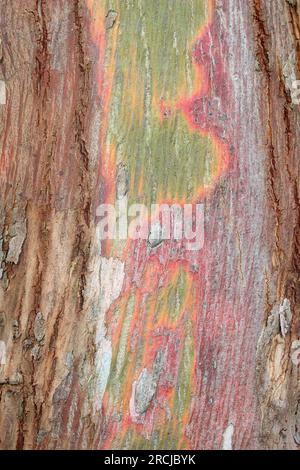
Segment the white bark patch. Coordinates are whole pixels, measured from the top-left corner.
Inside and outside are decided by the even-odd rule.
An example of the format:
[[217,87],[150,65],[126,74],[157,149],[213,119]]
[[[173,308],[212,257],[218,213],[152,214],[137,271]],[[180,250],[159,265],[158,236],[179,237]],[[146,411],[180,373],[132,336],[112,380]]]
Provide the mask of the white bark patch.
[[130,399],[129,406],[130,415],[133,421],[136,423],[140,422],[140,418],[135,409],[135,396],[137,381],[134,381],[132,385],[132,391]]
[[101,258],[100,275],[101,302],[101,312],[106,313],[112,304],[119,296],[121,292],[125,275],[124,267],[124,263],[117,259],[111,258],[107,259],[106,257]]
[[4,81],[2,80],[0,80],[0,105],[5,105],[6,103],[6,86]]
[[[91,249],[91,256],[88,273],[87,285],[85,291],[86,303],[86,307],[89,312],[88,316],[90,328],[95,327],[95,346],[96,350],[95,355],[95,366],[88,377],[89,389],[89,395],[93,405],[93,413],[97,412],[101,409],[103,397],[107,386],[110,372],[112,356],[112,347],[111,342],[106,336],[105,316],[111,305],[119,296],[122,290],[125,274],[124,263],[116,258],[106,258],[101,256],[101,234],[97,226],[93,245]],[[89,414],[89,407],[88,404],[84,413]]]
[[289,331],[292,319],[292,314],[290,305],[290,301],[288,299],[284,299],[282,303],[279,308],[279,312],[280,328],[282,336],[285,337]]
[[296,56],[295,51],[292,51],[288,57],[288,58],[284,65],[283,70],[283,75],[286,89],[292,94],[293,92],[293,83],[296,79]]
[[13,211],[13,220],[12,224],[9,228],[9,239],[10,237],[8,253],[6,258],[6,262],[10,262],[16,264],[18,263],[19,259],[26,236],[27,232],[25,208],[15,208]]
[[119,200],[123,198],[127,195],[128,191],[129,183],[129,179],[128,170],[125,164],[122,163],[118,165],[117,180],[117,199]]
[[38,342],[42,341],[45,335],[45,324],[43,316],[41,312],[38,312],[36,315],[34,325],[34,334],[35,338]]
[[144,419],[144,416],[150,405],[150,404],[154,397],[157,389],[157,381],[153,374],[149,370],[145,368],[141,373],[137,380],[133,382],[132,387],[132,392],[129,405],[130,414],[132,419],[135,423],[143,423]]
[[234,431],[234,427],[233,424],[230,423],[223,433],[223,444],[222,449],[225,450],[232,450],[232,439]]
[[295,366],[299,366],[300,362],[300,340],[296,340],[292,342],[291,349],[291,358],[292,362]]
[[159,350],[156,355],[152,370],[150,371],[144,367],[137,380],[133,382],[132,388],[132,392],[129,406],[130,410],[131,417],[134,422],[141,422],[141,419],[148,409],[156,393],[159,378],[164,369],[165,361],[165,356],[163,352]]
[[140,415],[146,412],[155,394],[157,386],[157,381],[153,374],[146,369],[143,369],[136,383],[135,392],[135,399],[134,404],[136,413]]
[[94,407],[95,411],[101,410],[102,402],[103,398],[106,388],[110,372],[112,356],[112,348],[111,341],[105,338],[101,342],[99,349],[97,349],[96,356],[95,364],[96,370],[96,392],[95,396]]
[[98,411],[101,409],[103,397],[106,389],[109,377],[112,357],[112,348],[111,341],[106,338],[105,315],[114,301],[118,298],[122,290],[125,274],[124,267],[124,263],[117,259],[102,257],[100,261],[99,277],[100,279],[100,292],[99,301],[100,313],[97,324],[96,333],[96,338],[95,342],[96,346],[95,367],[95,390],[94,411]]
[[149,244],[151,248],[155,248],[156,246],[160,245],[163,240],[162,238],[163,236],[161,224],[158,220],[151,225],[150,232],[148,239],[148,244]]
[[64,364],[68,370],[71,370],[73,366],[74,361],[74,357],[73,352],[67,352],[65,356]]
[[0,341],[0,366],[6,364],[6,345],[4,341]]

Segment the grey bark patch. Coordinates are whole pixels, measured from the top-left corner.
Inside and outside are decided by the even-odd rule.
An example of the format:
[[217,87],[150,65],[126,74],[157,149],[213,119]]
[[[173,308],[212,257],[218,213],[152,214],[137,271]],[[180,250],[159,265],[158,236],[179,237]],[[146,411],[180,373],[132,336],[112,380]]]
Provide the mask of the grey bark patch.
[[1,337],[4,331],[6,323],[6,317],[4,312],[0,312],[0,337]]
[[[105,314],[112,304],[119,296],[121,292],[125,275],[124,264],[123,262],[116,258],[106,258],[101,258],[100,275],[101,308],[101,312]],[[97,329],[97,336],[96,341],[99,342],[99,336],[102,337],[102,327],[100,323]]]
[[116,186],[117,192],[117,199],[121,199],[122,198],[128,193],[129,185],[129,178],[127,166],[122,163],[118,165],[117,174],[117,182]]
[[263,329],[261,333],[260,337],[258,341],[256,354],[258,359],[265,355],[263,354],[265,350],[270,344],[272,340],[280,331],[280,322],[279,317],[280,307],[277,303],[273,308],[267,320],[267,324]]
[[46,438],[49,433],[48,431],[44,430],[43,431],[42,429],[38,431],[36,441],[37,439],[37,444],[41,444],[45,438]]
[[64,363],[67,368],[68,369],[70,370],[72,368],[74,360],[74,357],[73,352],[67,352],[66,356],[65,357]]
[[293,83],[296,79],[296,56],[295,51],[294,51],[289,54],[288,58],[283,67],[283,75],[285,86],[287,90],[291,95],[293,91]]
[[288,299],[284,299],[283,303],[280,305],[279,310],[279,314],[280,328],[282,336],[285,337],[289,331],[292,319],[292,313],[290,305],[290,301]]
[[53,396],[53,403],[65,402],[67,399],[70,393],[72,384],[73,376],[72,372],[71,372],[67,374],[67,375],[56,389]]
[[292,6],[294,7],[297,6],[297,0],[286,0],[287,2],[288,3]]
[[157,381],[153,374],[146,369],[143,369],[138,379],[136,384],[135,395],[135,409],[137,414],[144,414],[147,410],[155,394],[157,386]]
[[295,427],[294,440],[297,445],[300,445],[300,401],[298,401],[295,416]]
[[153,372],[151,372],[145,368],[141,373],[136,383],[134,401],[135,412],[140,415],[146,412],[151,402],[155,395],[159,378],[164,368],[165,362],[165,355],[163,351],[159,350],[156,355],[153,366]]
[[45,335],[45,322],[43,316],[41,312],[37,312],[34,324],[34,334],[35,338],[38,342],[42,341]]
[[10,380],[9,383],[11,385],[21,385],[23,382],[23,376],[20,372],[16,372]]
[[21,335],[20,331],[19,322],[18,320],[14,320],[12,325],[13,335],[13,340],[17,340]]
[[116,21],[117,15],[118,15],[116,11],[112,10],[109,10],[106,16],[105,21],[105,28],[107,29],[112,29]]
[[18,263],[20,255],[22,250],[23,244],[26,238],[27,231],[26,216],[25,207],[19,207],[13,209],[12,223],[8,229],[9,243],[9,247],[8,252],[6,258],[6,262],[10,262],[16,264]]
[[35,361],[39,361],[41,357],[41,347],[39,345],[35,345],[32,349],[31,351],[31,355],[32,357]]
[[34,342],[33,338],[28,338],[23,341],[23,350],[26,351],[27,351],[33,346]]
[[23,376],[20,372],[16,372],[12,377],[7,377],[3,379],[0,379],[0,385],[5,385],[5,384],[13,386],[23,385]]
[[158,246],[162,243],[163,239],[162,238],[162,228],[160,222],[156,221],[158,222],[154,222],[151,226],[150,233],[148,239],[148,245],[151,247],[149,248],[154,248]]
[[156,355],[153,367],[153,371],[154,377],[158,379],[160,375],[164,368],[165,362],[165,353],[161,350],[159,350]]
[[[294,366],[298,367],[300,363],[300,340],[294,340],[291,345],[291,359]],[[299,413],[300,415],[300,410]]]

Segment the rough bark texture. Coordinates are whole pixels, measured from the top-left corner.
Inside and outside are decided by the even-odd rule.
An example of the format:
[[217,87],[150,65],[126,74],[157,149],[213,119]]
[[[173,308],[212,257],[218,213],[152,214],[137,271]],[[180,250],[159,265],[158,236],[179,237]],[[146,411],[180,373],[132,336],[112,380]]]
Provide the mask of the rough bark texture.
[[[300,108],[291,101],[291,76],[300,77],[300,3],[292,0],[186,0],[0,0],[0,80],[5,83],[6,102],[0,105],[0,236],[0,340],[6,356],[0,368],[0,446],[4,449],[106,448],[119,449],[248,449],[296,449],[300,444],[300,395],[298,358],[300,333],[299,240],[300,223],[299,168]],[[126,195],[130,202],[203,202],[205,206],[205,241],[203,249],[191,252],[175,241],[100,242],[96,209],[99,203],[119,204]]]

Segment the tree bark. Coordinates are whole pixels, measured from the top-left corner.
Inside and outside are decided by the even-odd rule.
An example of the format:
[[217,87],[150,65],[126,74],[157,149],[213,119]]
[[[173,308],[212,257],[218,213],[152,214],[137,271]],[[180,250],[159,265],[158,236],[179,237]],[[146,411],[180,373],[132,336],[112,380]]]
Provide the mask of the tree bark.
[[[300,329],[299,247],[300,239],[299,167],[300,109],[293,99],[295,79],[300,78],[300,5],[298,0],[188,0],[0,0],[0,176],[1,180],[0,219],[0,445],[1,449],[297,449],[300,444],[300,387],[299,377]],[[204,204],[204,246],[190,251],[184,243],[171,240],[100,240],[98,205],[113,204],[116,208],[127,198],[129,203]]]

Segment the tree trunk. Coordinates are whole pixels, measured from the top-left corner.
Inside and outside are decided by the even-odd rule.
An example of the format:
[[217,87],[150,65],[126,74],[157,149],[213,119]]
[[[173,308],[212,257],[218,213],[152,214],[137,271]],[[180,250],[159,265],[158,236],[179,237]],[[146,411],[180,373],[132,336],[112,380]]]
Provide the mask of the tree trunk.
[[[0,221],[0,448],[5,449],[262,449],[296,449],[300,444],[300,318],[299,253],[300,233],[299,170],[300,107],[295,96],[300,70],[300,3],[296,0],[158,0],[0,0],[0,176],[1,180]],[[100,229],[99,205],[111,204],[118,208],[126,200],[130,204],[204,204],[204,245],[192,251],[186,241],[162,238],[102,240]]]

